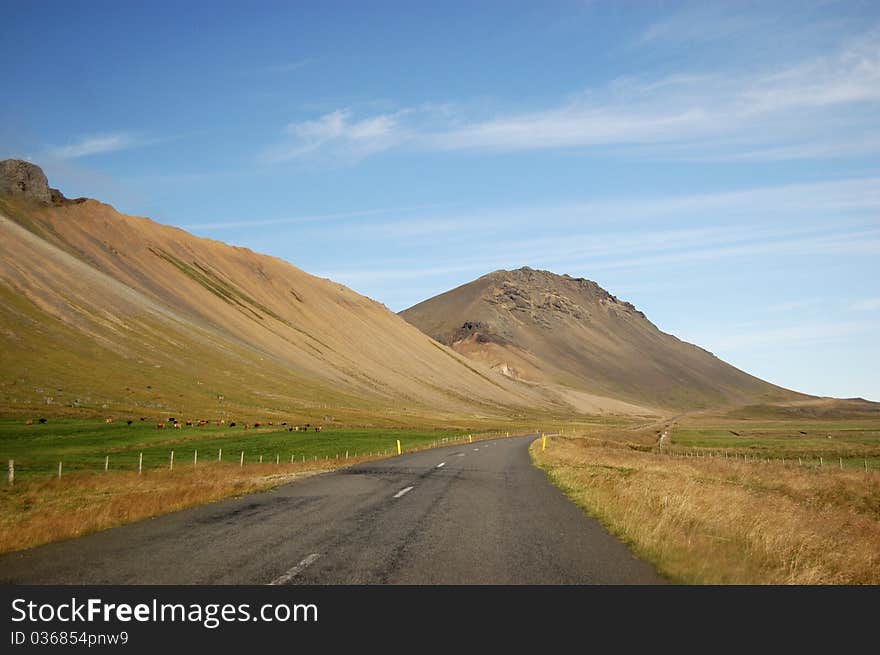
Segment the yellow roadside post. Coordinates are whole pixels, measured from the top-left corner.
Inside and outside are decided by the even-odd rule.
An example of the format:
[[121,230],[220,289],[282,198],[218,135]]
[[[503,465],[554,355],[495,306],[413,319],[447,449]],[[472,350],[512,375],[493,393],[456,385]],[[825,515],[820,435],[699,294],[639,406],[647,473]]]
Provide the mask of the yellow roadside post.
[[474,442],[472,440],[472,435],[468,434],[470,435],[468,435],[469,443],[470,443]]
[[543,432],[542,434],[542,452],[545,450],[546,446],[546,436]]
[[399,456],[401,453],[401,444],[399,439],[396,441],[397,445],[397,450]]

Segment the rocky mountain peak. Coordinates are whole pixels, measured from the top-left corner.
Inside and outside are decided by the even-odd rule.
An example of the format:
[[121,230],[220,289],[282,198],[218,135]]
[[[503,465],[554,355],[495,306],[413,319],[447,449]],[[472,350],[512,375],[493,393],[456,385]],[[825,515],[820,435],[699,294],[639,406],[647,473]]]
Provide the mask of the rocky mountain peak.
[[38,166],[27,161],[16,159],[7,159],[0,161],[0,196],[7,196],[47,204],[61,205],[84,202],[86,198],[68,199],[57,189],[49,187],[47,178],[42,169]]
[[39,166],[26,161],[14,159],[0,160],[0,195],[4,195],[22,198],[48,204],[52,202],[52,197],[45,174]]

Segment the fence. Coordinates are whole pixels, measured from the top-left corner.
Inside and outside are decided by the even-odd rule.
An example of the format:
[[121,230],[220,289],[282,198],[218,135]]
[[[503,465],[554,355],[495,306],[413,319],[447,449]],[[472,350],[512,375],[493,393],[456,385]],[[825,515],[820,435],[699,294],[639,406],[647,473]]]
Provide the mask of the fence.
[[[470,434],[459,437],[444,437],[432,442],[403,449],[397,439],[394,447],[357,452],[348,450],[331,455],[305,454],[290,453],[289,461],[285,452],[283,465],[290,465],[325,462],[337,465],[341,462],[355,462],[427,450],[448,445],[510,437],[510,431],[503,433]],[[267,453],[263,452],[250,454],[256,461],[248,461],[244,450],[238,452],[238,457],[231,460],[224,460],[223,448],[218,448],[216,460],[203,458],[200,462],[198,449],[193,449],[192,461],[190,468],[194,469],[211,464],[237,461],[238,467],[243,469],[247,465],[263,465],[272,464],[282,466],[281,452],[270,453],[268,460],[264,461]],[[102,469],[74,468],[72,472],[80,473],[97,472],[101,469],[104,473],[135,470],[130,466],[113,468],[114,461],[109,454],[104,456]],[[170,450],[165,464],[154,467],[152,471],[167,470],[172,473],[175,469],[175,450]],[[61,480],[66,470],[64,460],[59,460],[56,469],[53,464],[50,474]],[[8,459],[8,484],[12,486],[15,482],[15,459]],[[142,475],[146,469],[144,465],[144,454],[141,450],[137,456],[137,474]],[[122,454],[119,458],[128,464],[133,460],[130,454],[127,458]],[[32,467],[28,467],[28,473],[35,473]],[[274,463],[270,457],[274,454]],[[178,470],[180,466],[178,457]]]

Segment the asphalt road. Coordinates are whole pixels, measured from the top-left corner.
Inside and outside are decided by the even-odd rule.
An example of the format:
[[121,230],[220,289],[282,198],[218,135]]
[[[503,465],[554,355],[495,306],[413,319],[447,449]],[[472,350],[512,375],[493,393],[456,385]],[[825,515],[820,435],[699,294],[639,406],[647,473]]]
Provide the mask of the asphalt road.
[[0,556],[0,582],[39,584],[648,584],[664,582],[657,573],[567,499],[531,464],[527,449],[534,435],[439,448],[322,474],[268,491],[197,507],[75,539]]

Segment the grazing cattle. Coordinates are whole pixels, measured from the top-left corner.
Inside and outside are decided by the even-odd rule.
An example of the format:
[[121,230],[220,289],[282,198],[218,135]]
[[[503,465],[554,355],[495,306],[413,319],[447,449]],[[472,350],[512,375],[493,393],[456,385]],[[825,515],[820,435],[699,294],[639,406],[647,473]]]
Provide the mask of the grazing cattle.
[[190,420],[188,420],[185,422],[186,426],[190,427],[193,426],[193,422]]
[[206,426],[208,422],[204,420],[199,420],[198,422],[198,426]]
[[114,419],[112,417],[108,417],[106,418],[105,419],[105,424],[110,424],[112,423]]
[[234,427],[236,426],[236,422],[232,421],[234,422],[230,422],[230,427]]
[[146,421],[146,417],[140,417],[140,421],[142,422]]
[[221,419],[218,423],[221,426],[226,424],[226,423],[225,419]]
[[314,432],[321,432],[322,430],[322,426],[315,426],[314,430],[316,431]]
[[165,427],[165,423],[161,422],[157,422],[159,423],[156,423],[156,428],[159,429],[164,429]]
[[250,427],[251,426],[247,423],[244,424],[244,429],[249,429]]
[[274,425],[272,421],[270,421],[266,424],[269,426],[273,426]]
[[177,429],[181,429],[181,425],[179,422],[175,422],[173,425],[173,428]]
[[47,421],[48,420],[44,418],[40,418],[39,420],[38,418],[38,423],[41,424],[45,424]]
[[254,428],[259,428],[261,425],[261,423],[259,422],[255,422],[254,424]]
[[28,419],[27,421],[26,419],[25,425],[31,425],[33,424],[33,420],[32,419]]
[[171,424],[177,422],[176,418],[172,417],[169,417],[167,422]]
[[130,419],[126,421],[126,423],[128,426],[132,425],[133,421]]
[[292,427],[288,427],[288,431],[291,432],[295,429]]
[[287,422],[285,421],[286,422],[282,422],[281,425],[283,426],[287,426]]

